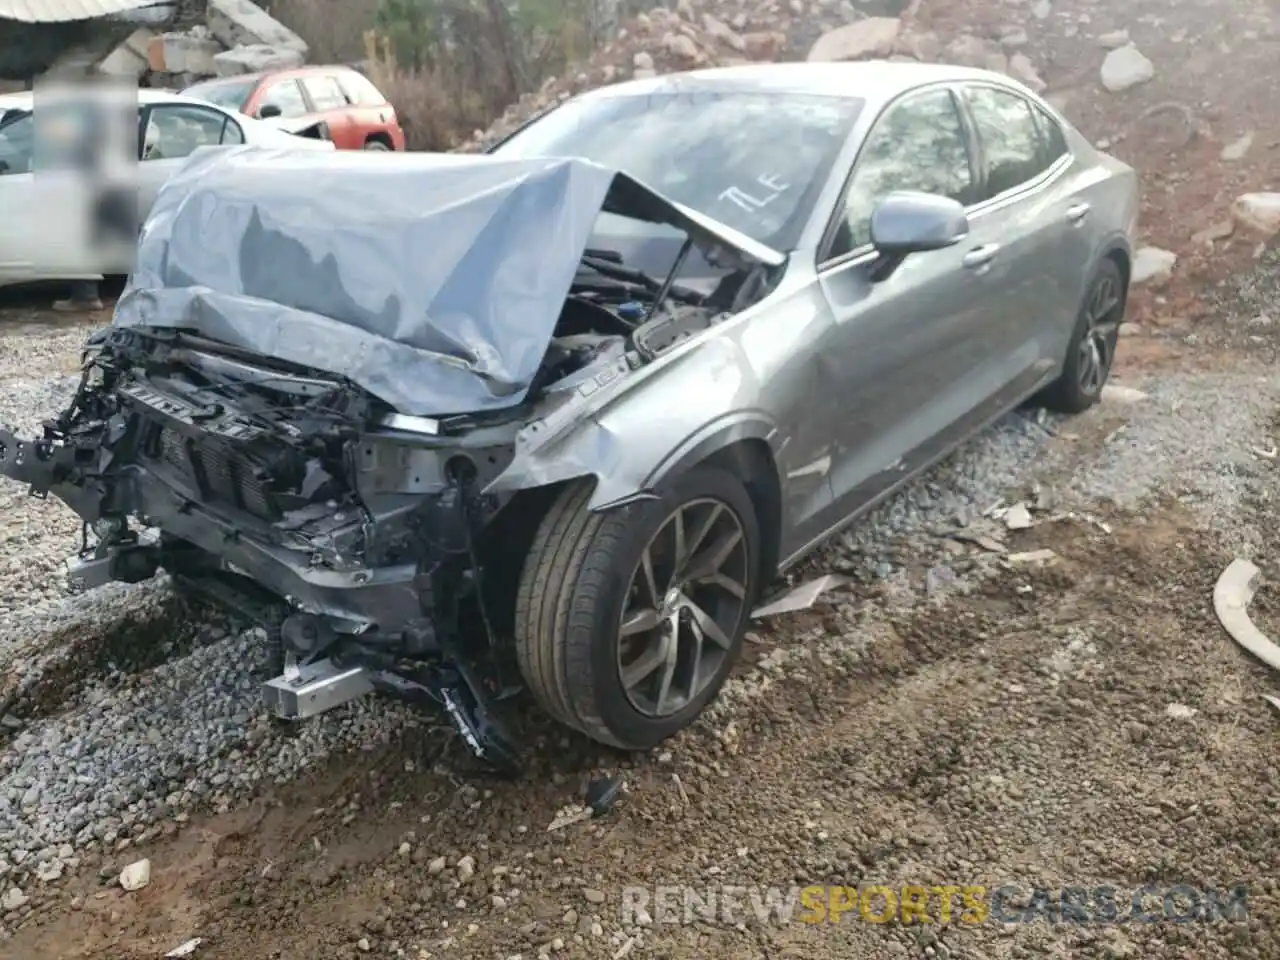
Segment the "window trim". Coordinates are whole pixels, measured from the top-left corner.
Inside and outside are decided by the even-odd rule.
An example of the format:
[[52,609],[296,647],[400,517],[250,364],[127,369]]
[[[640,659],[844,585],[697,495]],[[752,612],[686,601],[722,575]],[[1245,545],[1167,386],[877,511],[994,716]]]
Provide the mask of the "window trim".
[[[1000,193],[967,207],[966,211],[972,211],[971,218],[1001,208],[1049,185],[1073,162],[1074,157],[1068,142],[1066,153],[1040,171],[1037,175]],[[1037,115],[1045,110],[1018,90],[995,81],[985,80],[973,80],[960,83],[958,92],[963,108],[970,119],[976,150],[982,161],[982,183],[986,183],[987,171],[985,155],[976,123],[972,117],[970,104],[965,96],[968,90],[975,88],[989,88],[1019,99],[1028,108],[1037,131],[1037,139],[1039,143],[1038,155],[1043,158],[1046,152],[1044,135]]]
[[964,139],[972,183],[979,187],[983,181],[982,169],[976,165],[976,142],[968,113],[958,95],[956,81],[939,81],[913,87],[899,94],[885,104],[873,120],[862,140],[847,173],[836,201],[830,213],[815,254],[815,267],[819,274],[859,259],[875,249],[869,242],[833,257],[829,252],[845,208],[847,197],[867,145],[879,124],[891,111],[915,98],[942,91],[950,95]]

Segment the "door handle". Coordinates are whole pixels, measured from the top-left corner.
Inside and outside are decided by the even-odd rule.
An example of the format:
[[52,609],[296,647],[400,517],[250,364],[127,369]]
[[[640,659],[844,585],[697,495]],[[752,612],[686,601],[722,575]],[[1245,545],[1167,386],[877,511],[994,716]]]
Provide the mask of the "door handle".
[[965,255],[962,261],[964,267],[968,269],[978,269],[989,265],[998,253],[999,244],[987,244],[975,248]]
[[1087,216],[1091,208],[1089,204],[1082,202],[1069,207],[1066,212],[1066,217],[1069,222],[1074,223],[1079,223]]

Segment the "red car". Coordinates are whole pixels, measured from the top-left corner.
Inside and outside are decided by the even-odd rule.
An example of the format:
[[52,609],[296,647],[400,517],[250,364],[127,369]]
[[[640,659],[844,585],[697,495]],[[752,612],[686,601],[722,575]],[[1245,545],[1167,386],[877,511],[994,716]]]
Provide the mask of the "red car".
[[187,88],[183,93],[261,119],[311,119],[322,125],[337,149],[405,150],[405,137],[394,108],[372,82],[356,70],[342,66],[310,66],[301,68],[207,80]]

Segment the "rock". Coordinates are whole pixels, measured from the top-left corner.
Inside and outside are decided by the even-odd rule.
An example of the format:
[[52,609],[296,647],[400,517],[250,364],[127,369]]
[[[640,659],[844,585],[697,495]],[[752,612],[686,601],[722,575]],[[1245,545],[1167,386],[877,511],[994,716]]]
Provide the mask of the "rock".
[[459,881],[465,884],[471,880],[475,874],[475,862],[472,856],[468,855],[459,859],[456,867]]
[[1116,49],[1129,45],[1130,39],[1127,28],[1102,34],[1097,38],[1100,45],[1107,49]]
[[946,60],[957,65],[978,68],[986,68],[991,54],[1000,52],[994,49],[987,43],[978,37],[967,34],[961,34],[948,44],[945,51]]
[[402,858],[406,858],[410,857],[413,851],[412,845],[408,842],[402,842],[398,849],[398,856]]
[[667,33],[662,39],[662,45],[670,53],[678,58],[688,61],[693,61],[699,58],[699,50],[695,42],[689,37],[680,33]]
[[441,856],[433,859],[428,865],[427,870],[430,875],[437,875],[443,872],[447,866],[447,862],[445,856]]
[[1269,237],[1280,232],[1280,192],[1258,192],[1241,195],[1233,203],[1231,209],[1232,218],[1238,226]]
[[1025,30],[1020,28],[1011,28],[1006,32],[1002,33],[999,41],[1002,47],[1011,50],[1021,49],[1029,44],[1029,38]]
[[1131,283],[1136,284],[1151,282],[1159,283],[1169,279],[1178,258],[1175,253],[1155,247],[1143,247],[1136,252],[1132,272]]
[[1121,92],[1151,80],[1155,76],[1154,64],[1133,45],[1129,44],[1111,51],[1105,58],[1101,68],[1101,81],[1105,89],[1113,93]]
[[119,884],[126,892],[133,892],[143,889],[150,883],[151,875],[151,865],[149,860],[143,859],[130,864],[123,869],[119,876]]
[[654,60],[650,54],[643,51],[638,51],[633,58],[633,66],[637,71],[642,70],[655,70],[655,65]]
[[1003,518],[1007,529],[1014,530],[1026,529],[1032,526],[1034,522],[1026,504],[1020,502],[1011,506]]
[[1029,58],[1021,53],[1016,53],[1009,59],[1008,70],[1009,75],[1025,85],[1035,93],[1040,93],[1044,91],[1047,85],[1038,74]]
[[604,893],[598,890],[591,888],[584,888],[582,892],[584,897],[589,903],[596,904],[600,904],[604,903],[606,898]]
[[218,76],[231,76],[276,70],[295,69],[303,64],[305,57],[303,53],[293,48],[263,44],[255,44],[236,47],[213,56]]
[[1198,711],[1194,708],[1183,704],[1175,703],[1170,703],[1166,709],[1166,716],[1172,719],[1188,719],[1195,716]]
[[921,62],[935,62],[943,52],[943,44],[936,34],[931,32],[910,32],[901,34],[895,48],[897,52],[911,57]]
[[901,24],[897,18],[873,17],[827,31],[817,41],[809,51],[807,60],[811,62],[845,61],[888,57],[893,51],[901,30]]
[[1032,9],[1032,15],[1037,19],[1043,20],[1048,18],[1052,12],[1052,6],[1050,0],[1037,0]]
[[1231,143],[1225,146],[1221,152],[1221,159],[1227,162],[1234,162],[1243,159],[1253,144],[1255,137],[1254,133],[1250,131]]
[[61,860],[56,859],[40,864],[37,868],[36,875],[39,880],[46,883],[53,882],[61,878],[64,869],[64,865]]
[[703,27],[706,35],[738,52],[745,52],[745,43],[742,37],[728,25],[707,13],[703,18]]
[[272,46],[293,50],[299,53],[301,62],[308,50],[307,44],[295,33],[276,20],[251,0],[208,0],[206,17],[209,32],[226,48],[260,45]]
[[778,31],[762,31],[743,34],[744,52],[750,59],[765,61],[773,59],[783,50],[787,43],[786,35]]
[[24,905],[28,902],[28,898],[24,892],[18,887],[11,887],[0,899],[0,911],[6,912],[16,910]]
[[1224,220],[1212,224],[1192,235],[1192,243],[1198,246],[1211,246],[1216,242],[1231,237],[1235,229],[1235,223],[1231,220]]

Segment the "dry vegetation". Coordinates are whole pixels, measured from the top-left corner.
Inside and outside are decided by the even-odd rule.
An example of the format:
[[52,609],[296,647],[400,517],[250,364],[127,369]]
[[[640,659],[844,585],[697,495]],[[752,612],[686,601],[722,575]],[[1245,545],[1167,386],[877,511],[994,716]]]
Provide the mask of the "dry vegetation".
[[507,106],[574,61],[581,59],[614,24],[598,12],[608,6],[616,14],[653,5],[639,0],[614,5],[595,0],[548,0],[523,4],[518,14],[499,0],[276,0],[268,5],[272,14],[300,34],[310,44],[312,62],[359,63],[397,108],[412,149],[449,150],[498,117]]

